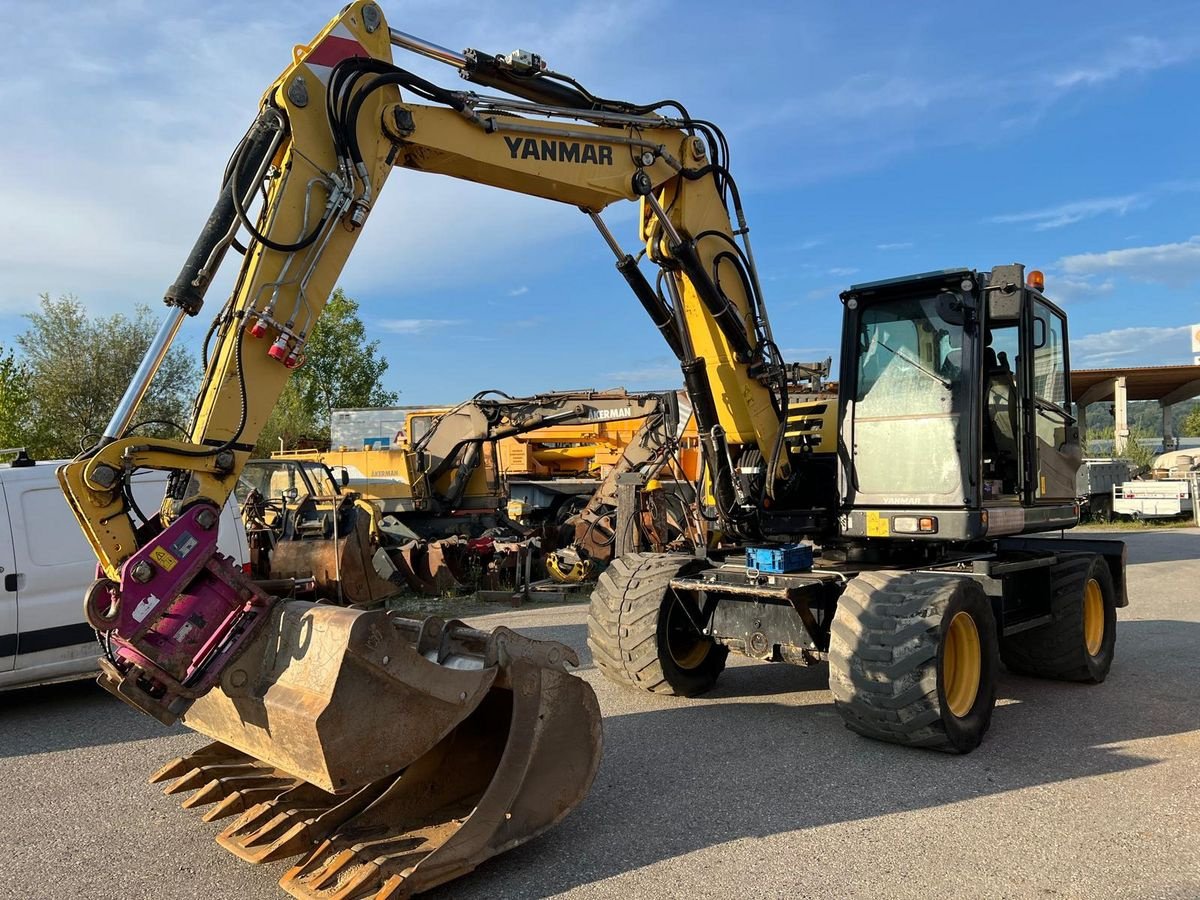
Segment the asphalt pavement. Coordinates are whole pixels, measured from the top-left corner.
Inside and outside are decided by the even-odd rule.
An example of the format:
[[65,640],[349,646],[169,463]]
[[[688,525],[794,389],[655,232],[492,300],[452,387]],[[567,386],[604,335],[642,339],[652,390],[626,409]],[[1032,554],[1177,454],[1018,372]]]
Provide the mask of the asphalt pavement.
[[[1108,680],[1100,687],[1045,682],[1004,674],[991,731],[980,750],[958,757],[879,744],[847,732],[832,707],[824,668],[801,669],[734,659],[713,694],[693,701],[648,696],[613,687],[589,664],[583,604],[511,610],[470,619],[483,629],[505,624],[531,636],[561,640],[577,648],[604,712],[605,758],[589,797],[561,826],[428,896],[441,898],[884,897],[1197,898],[1200,890],[1200,529],[1117,533],[1130,543],[1129,608],[1120,611],[1116,659]],[[286,863],[254,867],[229,855],[211,840],[218,830],[145,781],[163,762],[206,742],[183,728],[166,729],[84,682],[0,694],[0,897],[201,898],[208,900],[286,897],[276,883]]]

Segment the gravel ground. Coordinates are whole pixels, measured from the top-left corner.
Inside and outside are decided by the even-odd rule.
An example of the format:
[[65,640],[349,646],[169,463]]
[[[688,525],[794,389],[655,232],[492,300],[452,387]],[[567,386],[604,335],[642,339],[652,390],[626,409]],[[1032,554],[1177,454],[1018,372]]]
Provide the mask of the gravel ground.
[[[1115,534],[1130,543],[1130,608],[1121,611],[1116,662],[1106,684],[1094,687],[1041,682],[1004,674],[991,732],[981,749],[963,758],[876,744],[844,730],[830,702],[823,668],[806,670],[733,659],[716,692],[698,701],[671,700],[619,690],[601,679],[586,656],[584,605],[521,609],[471,618],[482,627],[506,624],[532,636],[562,640],[579,649],[604,713],[605,759],[589,798],[560,827],[430,896],[442,898],[565,897],[1080,897],[1195,898],[1200,894],[1200,529]],[[0,897],[284,898],[276,882],[286,865],[249,866],[212,842],[216,830],[144,781],[164,761],[200,745],[204,739],[183,729],[165,730],[84,682],[0,695],[0,847],[5,862]]]

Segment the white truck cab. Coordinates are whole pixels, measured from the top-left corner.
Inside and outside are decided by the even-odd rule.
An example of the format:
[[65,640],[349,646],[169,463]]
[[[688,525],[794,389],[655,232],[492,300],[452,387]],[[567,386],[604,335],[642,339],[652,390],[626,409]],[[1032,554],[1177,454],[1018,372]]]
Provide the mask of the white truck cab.
[[[0,463],[0,690],[84,677],[96,673],[100,651],[93,631],[83,616],[83,594],[96,576],[96,559],[66,501],[54,475],[61,461],[32,461],[22,454],[10,463]],[[232,493],[219,522],[219,550],[244,567],[250,558],[246,536]],[[147,514],[158,509],[165,491],[166,472],[148,471],[132,477],[134,499]]]

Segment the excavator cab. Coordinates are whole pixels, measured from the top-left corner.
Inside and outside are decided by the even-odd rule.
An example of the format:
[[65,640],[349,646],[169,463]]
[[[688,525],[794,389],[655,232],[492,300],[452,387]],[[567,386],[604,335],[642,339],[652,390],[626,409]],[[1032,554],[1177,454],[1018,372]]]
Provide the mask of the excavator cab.
[[1065,314],[1041,294],[1042,274],[1033,271],[1027,284],[1023,266],[1010,264],[982,273],[972,270],[950,270],[855,286],[842,294],[845,311],[842,352],[839,469],[842,536],[857,538],[903,538],[969,542],[989,536],[1059,529],[1077,523],[1073,482],[1082,454],[1071,403]]

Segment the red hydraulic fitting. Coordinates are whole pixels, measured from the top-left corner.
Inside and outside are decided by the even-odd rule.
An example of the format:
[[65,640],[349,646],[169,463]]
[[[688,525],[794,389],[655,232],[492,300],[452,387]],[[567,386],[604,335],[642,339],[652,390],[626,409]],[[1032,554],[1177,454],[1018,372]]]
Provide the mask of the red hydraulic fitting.
[[286,335],[281,334],[269,349],[267,354],[272,358],[282,362],[289,356],[288,339]]
[[261,338],[265,336],[267,329],[265,322],[259,317],[248,329],[248,331],[251,336],[255,338]]
[[295,369],[301,366],[304,362],[304,358],[297,349],[291,352],[287,357],[284,363],[287,368],[291,369]]

